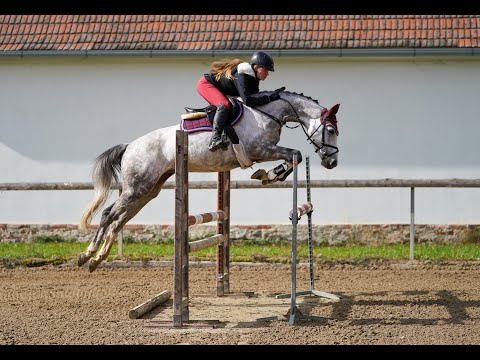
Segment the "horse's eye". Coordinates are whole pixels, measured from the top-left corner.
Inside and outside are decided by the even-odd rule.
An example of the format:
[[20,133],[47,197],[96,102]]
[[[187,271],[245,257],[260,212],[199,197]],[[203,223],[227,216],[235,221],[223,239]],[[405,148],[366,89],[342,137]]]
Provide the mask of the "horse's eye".
[[327,129],[329,133],[330,134],[334,134],[335,132],[334,128],[330,126],[328,126]]

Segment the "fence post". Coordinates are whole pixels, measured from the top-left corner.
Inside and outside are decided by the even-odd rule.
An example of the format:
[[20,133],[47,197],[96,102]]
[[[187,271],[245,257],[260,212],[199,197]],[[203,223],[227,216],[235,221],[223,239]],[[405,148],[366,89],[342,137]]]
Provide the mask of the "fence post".
[[[118,254],[121,258],[123,255],[123,226],[120,232],[120,235],[118,239]],[[119,190],[119,197],[121,196],[122,192],[122,187],[120,187]]]
[[414,187],[411,187],[410,206],[410,260],[414,260]]

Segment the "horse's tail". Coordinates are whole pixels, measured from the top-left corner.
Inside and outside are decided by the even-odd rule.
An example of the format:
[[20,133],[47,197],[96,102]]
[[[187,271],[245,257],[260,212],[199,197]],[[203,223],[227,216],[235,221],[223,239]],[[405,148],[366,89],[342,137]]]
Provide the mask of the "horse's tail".
[[99,209],[105,202],[107,200],[113,179],[118,183],[118,177],[117,172],[119,172],[121,168],[121,160],[128,144],[119,144],[107,150],[97,157],[94,163],[93,172],[94,192],[94,198],[83,214],[79,226],[79,230],[86,230],[92,219]]

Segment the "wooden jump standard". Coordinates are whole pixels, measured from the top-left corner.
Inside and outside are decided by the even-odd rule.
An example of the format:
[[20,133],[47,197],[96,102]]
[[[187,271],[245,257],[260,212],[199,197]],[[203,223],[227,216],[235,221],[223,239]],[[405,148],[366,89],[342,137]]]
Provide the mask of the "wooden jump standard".
[[[217,211],[195,215],[189,215],[188,176],[188,133],[177,129],[176,134],[176,176],[175,199],[175,237],[174,274],[173,327],[180,327],[189,320],[189,294],[188,277],[189,261],[188,256],[189,252],[199,250],[217,244],[216,291],[219,297],[229,292],[229,246],[230,184],[230,171],[218,172],[217,195]],[[188,228],[193,225],[207,223],[217,220],[217,235],[193,242],[188,242],[189,237]]]
[[[176,159],[175,208],[174,262],[173,319],[173,327],[180,327],[189,321],[189,288],[188,284],[189,262],[188,254],[217,244],[216,287],[217,296],[222,296],[230,291],[229,286],[229,239],[230,223],[229,219],[230,211],[230,171],[218,172],[217,195],[217,211],[193,215],[189,215],[189,200],[188,191],[189,187],[188,174],[188,133],[177,129],[176,134]],[[137,318],[168,300],[172,293],[166,290],[129,311],[129,318]],[[217,234],[207,238],[190,242],[188,230],[189,226],[206,223],[217,221]]]

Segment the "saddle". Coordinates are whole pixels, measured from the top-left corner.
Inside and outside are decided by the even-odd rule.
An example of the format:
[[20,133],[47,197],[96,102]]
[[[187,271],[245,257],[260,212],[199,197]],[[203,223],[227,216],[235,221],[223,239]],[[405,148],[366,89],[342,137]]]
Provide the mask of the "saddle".
[[[213,119],[216,112],[216,106],[212,105],[207,106],[202,108],[198,108],[184,107],[186,113],[181,115],[181,118],[185,120],[193,120],[198,119],[204,117],[208,117],[213,123]],[[231,113],[235,114],[237,106],[238,107],[242,105],[235,99],[231,97],[227,97],[227,98],[231,105],[231,109],[234,109]]]
[[[205,107],[199,108],[185,107],[186,113],[181,115],[180,129],[187,132],[208,131],[213,131],[213,121],[217,108],[213,105],[209,105]],[[243,114],[243,106],[238,99],[227,97],[231,105],[230,120],[225,127],[225,131],[234,143],[238,143],[238,138],[233,128],[233,127]]]
[[192,120],[199,119],[204,117],[208,117],[209,120],[212,124],[214,115],[216,112],[216,106],[212,105],[208,105],[207,107],[201,108],[195,108],[185,107],[185,109],[187,113],[181,115],[182,120]]

